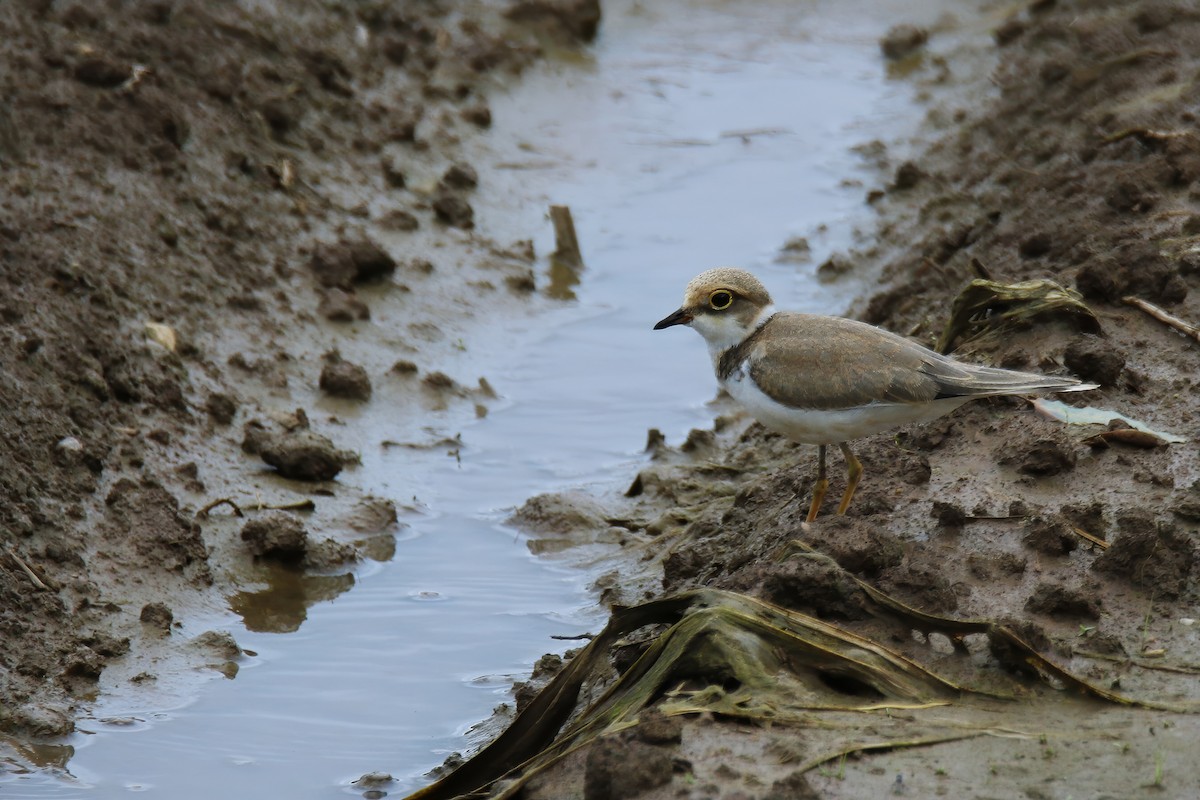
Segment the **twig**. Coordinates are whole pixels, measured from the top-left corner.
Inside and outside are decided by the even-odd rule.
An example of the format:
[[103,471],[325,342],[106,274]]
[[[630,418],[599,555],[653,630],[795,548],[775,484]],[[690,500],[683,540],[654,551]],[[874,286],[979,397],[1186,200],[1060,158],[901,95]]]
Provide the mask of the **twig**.
[[583,261],[571,213],[569,207],[553,205],[549,207],[549,215],[553,225],[555,233],[556,249],[553,256],[570,266],[577,267],[583,267]]
[[1127,296],[1123,298],[1123,302],[1138,308],[1159,321],[1193,339],[1200,343],[1200,328],[1172,315],[1154,304],[1134,296]]
[[1107,549],[1111,544],[1075,526],[1070,526],[1070,529],[1077,535],[1103,550]]
[[49,590],[49,588],[16,553],[12,548],[6,548],[8,554],[11,558],[25,574],[36,587],[41,590]]
[[1106,136],[1101,140],[1101,144],[1111,144],[1133,136],[1143,139],[1162,141],[1179,138],[1189,138],[1195,135],[1190,131],[1183,131],[1155,130],[1147,128],[1128,128]]
[[214,509],[222,505],[226,505],[230,506],[237,517],[244,517],[245,515],[239,506],[230,498],[221,498],[211,502],[196,512],[196,517],[202,519],[207,518],[210,512]]
[[303,499],[284,503],[271,504],[260,502],[253,505],[244,506],[244,510],[280,510],[303,511],[314,511],[316,506],[314,501],[310,498]]

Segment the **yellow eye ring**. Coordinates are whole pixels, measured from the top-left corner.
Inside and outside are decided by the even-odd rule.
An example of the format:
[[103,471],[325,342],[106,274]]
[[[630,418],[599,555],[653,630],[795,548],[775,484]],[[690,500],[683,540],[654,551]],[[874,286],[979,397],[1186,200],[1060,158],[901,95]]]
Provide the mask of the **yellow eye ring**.
[[732,304],[734,300],[734,295],[729,291],[722,288],[711,293],[709,299],[709,304],[712,309],[719,311],[728,309]]

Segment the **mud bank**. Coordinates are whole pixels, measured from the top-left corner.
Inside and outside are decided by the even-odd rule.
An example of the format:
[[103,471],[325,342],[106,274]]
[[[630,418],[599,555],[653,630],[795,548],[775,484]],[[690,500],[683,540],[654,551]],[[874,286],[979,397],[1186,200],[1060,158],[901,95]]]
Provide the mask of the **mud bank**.
[[[490,780],[492,796],[678,797],[959,796],[1193,796],[1200,787],[1191,763],[1200,722],[1186,710],[1199,708],[1200,639],[1195,622],[1200,531],[1200,461],[1198,457],[1200,346],[1127,298],[1138,298],[1194,324],[1200,316],[1200,139],[1194,132],[1200,91],[1200,15],[1184,4],[1035,2],[996,17],[976,44],[995,53],[989,86],[967,87],[978,100],[942,106],[932,91],[930,118],[944,129],[915,159],[889,164],[885,146],[873,149],[890,172],[865,198],[880,214],[873,241],[825,267],[826,274],[879,271],[882,286],[855,306],[855,316],[933,345],[944,335],[955,300],[973,279],[1005,285],[1048,280],[1076,292],[1093,316],[1051,314],[997,324],[1015,305],[999,298],[983,305],[952,343],[960,357],[1006,367],[1072,373],[1102,386],[1075,404],[1103,408],[1100,419],[1138,420],[1177,437],[1173,443],[1049,419],[1021,401],[978,401],[935,423],[861,440],[855,447],[866,475],[848,515],[802,524],[816,470],[814,453],[770,435],[718,398],[714,429],[693,431],[677,446],[651,431],[646,464],[622,496],[555,495],[533,498],[513,519],[560,550],[564,541],[621,543],[611,570],[596,587],[610,605],[651,605],[619,614],[587,651],[578,675],[569,661],[541,696],[527,691],[513,732],[422,797],[449,797]],[[772,604],[741,618],[767,618],[782,609],[829,621],[953,684],[950,696],[898,692],[828,662],[814,668],[771,637],[757,650],[745,627],[707,629],[723,648],[665,662],[666,638],[724,601],[679,592],[727,590]],[[916,36],[901,35],[918,49],[893,64],[912,79],[953,83],[964,70],[954,57],[931,57]],[[802,684],[813,700],[781,702],[771,686]],[[743,662],[748,650],[769,674],[759,681]],[[833,466],[830,496],[839,496],[841,470]],[[977,695],[1004,702],[971,705]],[[679,297],[663,297],[664,315]]]
[[[259,630],[293,630],[308,603],[346,591],[358,559],[390,557],[397,521],[390,502],[358,495],[335,479],[357,461],[336,408],[386,401],[404,418],[456,403],[485,409],[491,390],[474,375],[453,374],[455,345],[499,306],[520,316],[534,287],[528,244],[492,242],[473,234],[472,192],[479,175],[460,156],[462,142],[483,134],[491,123],[488,90],[514,78],[547,47],[570,48],[594,36],[600,15],[597,3],[294,3],[282,8],[167,2],[8,2],[0,12],[4,102],[0,106],[0,430],[5,456],[0,465],[0,729],[13,747],[72,731],[78,714],[103,693],[139,693],[147,706],[187,691],[199,666],[230,676],[248,656],[225,634],[205,633],[239,611]],[[314,574],[300,602],[268,612],[252,601],[282,570]],[[391,336],[388,363],[352,364],[337,351],[341,336]],[[380,333],[369,323],[373,305],[402,305],[407,329]]]

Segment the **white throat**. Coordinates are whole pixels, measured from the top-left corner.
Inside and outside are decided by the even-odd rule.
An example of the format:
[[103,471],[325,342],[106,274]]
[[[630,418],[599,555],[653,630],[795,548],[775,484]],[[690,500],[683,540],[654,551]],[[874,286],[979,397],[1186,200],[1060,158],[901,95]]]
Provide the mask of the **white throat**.
[[690,325],[699,332],[705,340],[715,369],[723,354],[729,349],[738,345],[762,326],[775,312],[774,304],[769,304],[761,309],[749,325],[743,325],[732,316],[718,315],[704,315],[696,317]]

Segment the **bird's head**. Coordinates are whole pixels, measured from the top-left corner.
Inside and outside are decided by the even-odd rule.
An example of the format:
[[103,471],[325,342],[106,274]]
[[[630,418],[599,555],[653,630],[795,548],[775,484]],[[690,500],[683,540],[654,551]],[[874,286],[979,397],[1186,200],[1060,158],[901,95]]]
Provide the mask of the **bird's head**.
[[688,325],[698,331],[713,349],[723,349],[736,345],[752,332],[764,317],[763,311],[772,308],[770,295],[760,281],[748,272],[740,269],[726,267],[709,270],[697,276],[686,287],[682,306],[653,327],[658,330],[677,325]]

